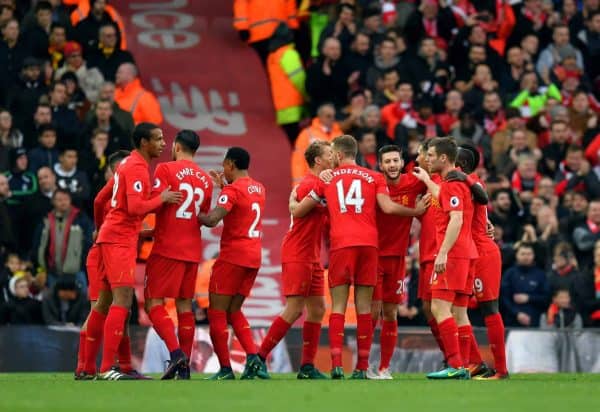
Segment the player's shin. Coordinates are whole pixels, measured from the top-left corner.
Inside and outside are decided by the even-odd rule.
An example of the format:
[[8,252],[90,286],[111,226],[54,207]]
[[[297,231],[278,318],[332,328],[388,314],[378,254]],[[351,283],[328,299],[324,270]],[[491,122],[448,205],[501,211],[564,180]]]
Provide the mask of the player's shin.
[[441,339],[443,343],[445,357],[449,365],[454,368],[459,368],[463,366],[462,359],[460,355],[460,350],[458,336],[458,327],[456,322],[451,313],[452,302],[454,301],[454,293],[447,291],[439,291],[453,296],[439,296],[442,298],[432,298],[432,312],[437,322]]
[[490,344],[490,347],[494,357],[494,366],[498,374],[505,375],[508,373],[506,363],[505,334],[504,324],[501,316],[498,312],[485,317],[484,319],[487,330],[488,340]]
[[114,364],[117,356],[119,346],[122,339],[125,327],[125,322],[129,312],[128,308],[120,306],[112,305],[110,309],[104,325],[104,342],[102,362],[100,370],[102,372],[106,372],[110,370]]
[[223,310],[213,309],[209,308],[208,311],[209,329],[214,351],[219,361],[221,368],[231,368],[231,364],[230,359],[228,343],[229,336],[229,332],[227,324],[227,313]]
[[332,369],[342,366],[342,353],[344,337],[344,331],[345,315],[341,313],[331,313],[329,320],[329,339],[332,365]]
[[233,329],[235,334],[247,355],[253,354],[257,354],[257,348],[252,336],[252,332],[249,323],[244,315],[240,309],[236,311],[228,314],[228,319]]
[[180,346],[182,350],[186,356],[188,360],[191,358],[191,354],[194,341],[195,329],[195,320],[193,312],[187,311],[182,313],[178,313],[178,338]]
[[96,374],[96,360],[103,338],[104,326],[106,315],[94,309],[91,310],[87,323],[86,332],[85,348],[84,350],[85,356],[84,360],[83,371],[88,374]]
[[261,360],[265,361],[268,355],[272,350],[283,338],[291,327],[291,323],[288,323],[282,316],[278,316],[273,323],[269,329],[267,334],[263,340],[258,353],[261,358]]
[[158,304],[150,308],[149,315],[150,319],[157,333],[165,343],[171,355],[171,361],[173,357],[176,351],[180,349],[179,343],[175,331],[175,327],[169,315],[162,304]]

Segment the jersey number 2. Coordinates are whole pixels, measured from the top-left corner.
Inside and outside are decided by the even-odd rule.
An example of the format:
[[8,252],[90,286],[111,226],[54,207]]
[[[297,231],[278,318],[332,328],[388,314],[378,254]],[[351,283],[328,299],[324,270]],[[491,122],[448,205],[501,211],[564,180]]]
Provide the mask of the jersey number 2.
[[362,195],[362,187],[361,180],[357,179],[353,179],[351,183],[347,193],[344,193],[343,181],[339,180],[336,184],[339,206],[340,204],[340,213],[347,213],[347,206],[354,206],[355,210],[355,213],[360,214],[362,211],[362,207],[365,201]]
[[260,231],[256,230],[256,228],[260,220],[261,214],[260,206],[259,203],[255,202],[251,204],[251,209],[255,212],[256,216],[250,227],[248,231],[248,237],[251,238],[256,238],[260,237]]
[[117,205],[117,201],[116,197],[118,189],[119,183],[119,176],[116,172],[114,175],[113,191],[112,189],[112,192],[111,203],[110,203],[112,208],[116,207]]
[[199,188],[194,188],[188,183],[180,183],[179,190],[185,193],[185,199],[177,210],[176,213],[176,218],[183,219],[191,219],[193,215],[188,209],[196,196],[196,200],[194,203],[194,207],[195,217],[199,214],[201,205],[204,199],[204,192]]

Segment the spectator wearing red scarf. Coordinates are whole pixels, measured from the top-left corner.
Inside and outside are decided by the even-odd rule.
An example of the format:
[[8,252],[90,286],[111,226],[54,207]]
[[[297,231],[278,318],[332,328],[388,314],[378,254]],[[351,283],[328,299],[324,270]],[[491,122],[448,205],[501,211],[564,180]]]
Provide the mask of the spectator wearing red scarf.
[[416,127],[415,114],[413,107],[413,89],[411,84],[407,82],[400,82],[396,90],[396,102],[384,106],[381,112],[381,121],[386,130],[386,135],[393,141],[395,140],[398,132],[397,127],[399,125],[411,129]]
[[517,170],[512,174],[511,183],[512,188],[518,193],[519,197],[523,203],[530,203],[533,197],[537,192],[537,188],[542,177],[542,176],[537,170],[537,161],[534,156],[526,154],[520,154],[517,163]]
[[[451,90],[447,93],[444,105],[445,111],[437,116],[437,122],[441,127],[444,134],[449,134],[451,130],[459,124],[459,114],[464,105],[464,101],[461,93],[456,90]],[[599,148],[600,146],[600,138],[599,141]]]
[[580,275],[577,269],[577,262],[571,245],[566,242],[559,242],[554,249],[552,269],[548,275],[548,279],[551,292],[553,293],[560,289],[573,290],[576,278]]
[[600,181],[597,175],[590,170],[590,165],[585,158],[583,150],[579,145],[571,145],[567,150],[565,160],[559,164],[558,170],[555,179],[557,183],[555,190],[558,196],[562,196],[567,191],[573,190],[578,191],[583,191],[589,194],[592,198],[596,198],[600,197]]

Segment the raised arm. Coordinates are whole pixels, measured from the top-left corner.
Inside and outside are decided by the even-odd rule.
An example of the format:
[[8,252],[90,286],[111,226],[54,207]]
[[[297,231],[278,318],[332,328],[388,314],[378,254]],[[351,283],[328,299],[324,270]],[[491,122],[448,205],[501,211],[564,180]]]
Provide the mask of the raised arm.
[[440,186],[431,180],[430,176],[425,169],[416,166],[413,170],[413,175],[416,177],[426,185],[428,190],[435,198],[439,198]]

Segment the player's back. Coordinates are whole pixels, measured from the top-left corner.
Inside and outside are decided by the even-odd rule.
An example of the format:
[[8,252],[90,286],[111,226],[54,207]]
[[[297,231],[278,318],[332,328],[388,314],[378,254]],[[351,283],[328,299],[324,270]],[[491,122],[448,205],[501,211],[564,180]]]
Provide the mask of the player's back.
[[333,170],[333,177],[330,183],[324,186],[324,191],[330,218],[330,226],[331,250],[355,246],[369,246],[378,247],[378,236],[376,220],[376,208],[377,202],[376,197],[378,193],[389,193],[383,176],[375,171],[354,165],[346,165]]
[[154,235],[155,241],[151,253],[174,259],[193,262],[201,262],[201,234],[200,230],[201,224],[197,218],[200,212],[205,213],[209,210],[211,201],[213,186],[212,180],[207,173],[192,161],[186,160],[178,160],[159,164],[155,171],[152,195],[158,195],[169,187],[173,190],[180,191],[183,195],[183,201],[179,204],[165,204],[158,210]]
[[243,177],[237,179],[232,183],[224,187],[216,205],[224,208],[229,211],[223,220],[224,225],[221,240],[219,259],[236,265],[254,268],[260,267],[261,259],[262,215],[263,215],[266,195],[264,186],[259,182],[249,177]]
[[135,194],[142,196],[145,199],[149,198],[151,189],[150,184],[148,165],[142,156],[134,150],[130,155],[121,162],[114,174],[113,179],[114,180],[112,194],[110,201],[110,208],[99,231],[97,243],[106,243],[121,244],[131,246],[137,245],[138,237],[142,221],[145,216],[138,216],[130,214],[128,210],[128,195]]
[[[379,251],[379,256],[398,256],[399,253],[406,253],[409,241],[410,229],[413,218],[412,216],[399,216],[384,213],[381,209],[377,208],[377,219]],[[418,197],[426,191],[426,186],[412,174],[401,174],[398,184],[388,184],[388,188],[390,197],[393,201],[406,207],[414,208]]]
[[[471,228],[473,240],[479,254],[484,254],[488,252],[493,251],[498,248],[495,242],[487,234],[487,220],[488,222],[487,206],[475,203],[474,204],[473,219]],[[473,180],[485,188],[484,184],[479,178],[476,173],[472,173],[470,176]]]
[[[304,217],[296,218],[292,217],[289,229],[284,238],[282,245],[282,263],[295,262],[307,262],[318,263],[320,260],[320,253],[323,227],[326,217],[326,209],[323,204],[319,204]],[[301,199],[307,196],[315,186],[319,184],[319,178],[312,174],[308,174],[301,181],[296,189],[297,197]]]

